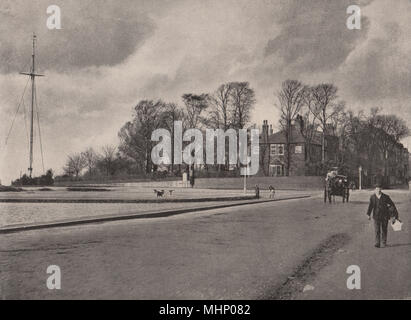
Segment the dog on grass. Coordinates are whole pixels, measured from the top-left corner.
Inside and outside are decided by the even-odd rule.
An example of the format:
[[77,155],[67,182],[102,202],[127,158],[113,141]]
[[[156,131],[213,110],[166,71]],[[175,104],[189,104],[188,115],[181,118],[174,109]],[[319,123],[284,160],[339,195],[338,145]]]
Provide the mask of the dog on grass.
[[154,193],[158,196],[156,197],[163,197],[165,193],[165,191],[163,190],[158,190],[154,189]]

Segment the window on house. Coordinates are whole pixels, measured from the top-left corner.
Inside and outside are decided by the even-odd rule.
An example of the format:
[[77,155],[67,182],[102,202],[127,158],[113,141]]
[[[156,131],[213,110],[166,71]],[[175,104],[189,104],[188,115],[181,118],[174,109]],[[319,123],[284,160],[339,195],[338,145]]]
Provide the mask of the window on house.
[[271,156],[276,155],[276,145],[275,144],[271,144],[270,147],[270,154],[273,155]]
[[301,154],[302,152],[302,146],[300,145],[296,145],[295,147],[295,151],[296,155],[297,153]]
[[270,165],[270,176],[284,176],[284,166],[282,165]]
[[270,150],[271,156],[280,155],[284,155],[284,145],[282,144],[271,144],[270,146]]

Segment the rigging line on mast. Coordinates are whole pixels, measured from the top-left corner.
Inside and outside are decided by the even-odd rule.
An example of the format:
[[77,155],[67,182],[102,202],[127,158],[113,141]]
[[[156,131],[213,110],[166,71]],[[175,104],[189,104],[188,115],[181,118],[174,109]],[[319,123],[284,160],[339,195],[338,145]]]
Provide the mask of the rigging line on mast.
[[43,173],[44,175],[45,171],[44,160],[42,142],[40,126],[40,120],[38,103],[37,92],[37,84],[35,84],[35,91],[34,89],[35,97],[35,103],[37,118],[37,123],[38,127],[39,137],[40,146],[42,163]]
[[27,146],[29,149],[29,136],[27,124],[27,119],[26,108],[25,103],[23,98],[23,103],[22,101],[23,107],[24,121],[26,134],[27,142]]
[[[10,97],[8,98],[5,99],[1,101],[6,104],[9,103],[10,103],[13,98],[14,97]],[[23,69],[22,67],[22,70],[25,70],[26,66],[31,62],[29,60],[25,65]]]
[[7,146],[8,140],[10,135],[16,118],[19,110],[24,98],[24,95],[26,91],[30,78],[28,78],[28,79],[25,86],[22,96],[18,105],[17,110],[14,117],[10,128],[6,138],[5,143]]

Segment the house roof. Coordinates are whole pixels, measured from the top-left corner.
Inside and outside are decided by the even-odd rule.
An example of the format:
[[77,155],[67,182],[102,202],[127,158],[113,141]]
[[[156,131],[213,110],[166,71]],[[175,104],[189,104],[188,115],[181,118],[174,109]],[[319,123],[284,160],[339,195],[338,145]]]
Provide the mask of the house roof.
[[[279,131],[275,133],[268,136],[268,140],[267,143],[272,144],[285,144],[286,142],[286,136],[284,131]],[[301,132],[297,126],[292,126],[291,131],[291,139],[290,143],[305,143],[305,139]],[[313,140],[310,142],[313,144],[321,145],[321,141],[322,133],[320,132],[315,132],[314,135]]]

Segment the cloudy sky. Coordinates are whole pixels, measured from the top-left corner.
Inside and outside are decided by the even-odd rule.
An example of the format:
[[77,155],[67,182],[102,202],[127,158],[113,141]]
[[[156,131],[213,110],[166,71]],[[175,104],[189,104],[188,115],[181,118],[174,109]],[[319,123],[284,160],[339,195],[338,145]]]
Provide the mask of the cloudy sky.
[[[31,36],[33,31],[38,35],[38,69],[47,76],[38,80],[38,98],[40,110],[45,166],[60,173],[67,154],[93,146],[97,149],[104,144],[118,144],[117,134],[120,128],[131,116],[133,107],[139,100],[161,98],[166,101],[181,103],[181,94],[212,92],[222,83],[229,81],[249,81],[256,92],[257,101],[252,120],[259,125],[265,118],[276,126],[278,115],[273,105],[275,94],[283,80],[293,78],[312,84],[323,82],[333,82],[339,87],[339,95],[351,109],[368,111],[372,107],[381,107],[386,113],[394,113],[404,118],[411,128],[411,36],[411,0],[315,0],[310,1],[290,0],[120,0],[0,0],[0,179],[6,185],[28,167],[28,144],[23,111],[19,113],[7,145],[5,139],[27,79],[17,73],[28,69],[31,51]],[[346,29],[347,6],[358,3],[362,10],[362,30],[350,30]],[[46,24],[48,6],[54,4],[61,8],[62,30],[48,30]],[[40,150],[36,133],[34,173],[41,174]],[[29,107],[29,94],[25,99],[25,108]],[[411,148],[411,139],[403,142]]]

